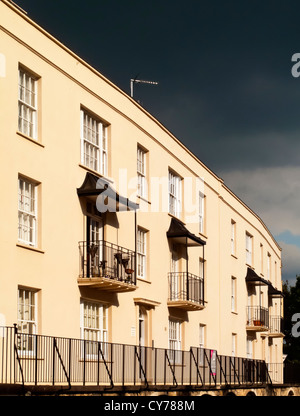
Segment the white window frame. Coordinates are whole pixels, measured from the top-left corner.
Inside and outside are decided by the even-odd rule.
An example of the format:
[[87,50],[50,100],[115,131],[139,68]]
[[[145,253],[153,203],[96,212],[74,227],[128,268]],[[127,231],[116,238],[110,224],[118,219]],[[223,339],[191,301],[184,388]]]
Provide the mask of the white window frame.
[[246,347],[247,359],[253,359],[253,339],[248,337],[246,341]]
[[37,331],[37,291],[23,288],[18,288],[18,349],[20,353],[24,353],[32,356],[35,352],[35,337],[31,337],[30,335],[36,335]]
[[169,170],[168,182],[169,194],[169,213],[174,216],[180,218],[181,212],[181,189],[182,187],[181,182],[181,178],[176,174]]
[[24,244],[33,246],[37,245],[37,189],[38,184],[28,179],[26,179],[20,176],[18,180],[18,241]]
[[236,255],[236,222],[233,220],[231,220],[231,255]]
[[169,329],[168,338],[169,338],[168,342],[169,346],[169,357],[171,362],[179,364],[181,361],[181,354],[182,340],[181,321],[177,320],[178,319],[169,318]]
[[271,255],[268,251],[267,256],[267,280],[271,280]]
[[147,198],[147,190],[146,171],[146,157],[147,151],[140,146],[138,144],[137,151],[137,195],[143,198]]
[[264,263],[263,252],[264,254],[263,244],[260,244],[260,260],[261,270],[261,274],[263,274],[264,270]]
[[253,256],[253,239],[252,235],[250,235],[247,231],[246,233],[246,264],[252,266]]
[[137,277],[144,279],[146,279],[146,265],[147,243],[147,231],[140,227],[138,227],[137,232]]
[[204,365],[204,358],[206,342],[206,325],[200,323],[199,326],[199,338],[200,356],[199,365]]
[[201,282],[200,283],[200,299],[203,299],[204,301],[204,286],[205,282],[204,280],[205,272],[204,267],[205,269],[205,263],[203,258],[199,258],[199,277]]
[[[108,332],[108,308],[106,304],[85,300],[81,300],[80,307],[80,314],[81,320],[80,324],[81,337],[85,342],[85,346],[86,358],[93,359],[98,359],[98,342],[103,343],[102,347],[102,351],[106,356],[107,352]],[[91,345],[85,341],[90,341]],[[81,353],[84,354],[84,349]]]
[[205,195],[201,192],[199,192],[199,232],[203,234],[204,232],[204,225],[205,207]]
[[236,289],[237,279],[235,277],[231,276],[231,312],[236,312],[236,299],[237,287]]
[[37,111],[38,109],[37,104],[38,84],[37,77],[32,74],[24,69],[20,67],[19,70],[18,95],[18,131],[27,136],[35,140],[37,139]]
[[206,335],[205,333],[206,329],[206,325],[201,323],[199,325],[199,344],[200,348],[205,348],[206,340]]
[[81,163],[88,168],[98,172],[102,175],[107,175],[108,167],[108,150],[107,125],[103,122],[84,109],[81,109]]

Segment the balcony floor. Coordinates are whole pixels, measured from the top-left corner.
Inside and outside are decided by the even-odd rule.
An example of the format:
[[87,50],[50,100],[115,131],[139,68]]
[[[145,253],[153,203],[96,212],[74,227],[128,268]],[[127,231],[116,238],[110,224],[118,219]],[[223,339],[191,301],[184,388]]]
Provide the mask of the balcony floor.
[[265,332],[269,330],[267,326],[263,325],[247,325],[246,328],[247,332],[248,331]]
[[200,310],[204,309],[204,305],[201,304],[197,302],[192,301],[178,300],[171,300],[173,301],[168,301],[167,306],[169,307],[181,309],[188,311]]
[[78,278],[77,281],[79,286],[82,287],[89,287],[97,289],[104,290],[112,292],[124,292],[135,291],[137,288],[137,286],[130,283],[128,283],[114,279],[112,279],[105,277],[86,277],[82,278]]

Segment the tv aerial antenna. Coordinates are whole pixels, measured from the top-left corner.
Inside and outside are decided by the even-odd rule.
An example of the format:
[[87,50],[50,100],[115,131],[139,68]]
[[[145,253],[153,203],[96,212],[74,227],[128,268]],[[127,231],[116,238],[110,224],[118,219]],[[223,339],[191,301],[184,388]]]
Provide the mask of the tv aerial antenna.
[[149,84],[154,85],[158,85],[158,82],[152,81],[143,80],[137,79],[138,75],[136,77],[130,80],[130,95],[132,99],[134,95],[134,86],[136,83]]

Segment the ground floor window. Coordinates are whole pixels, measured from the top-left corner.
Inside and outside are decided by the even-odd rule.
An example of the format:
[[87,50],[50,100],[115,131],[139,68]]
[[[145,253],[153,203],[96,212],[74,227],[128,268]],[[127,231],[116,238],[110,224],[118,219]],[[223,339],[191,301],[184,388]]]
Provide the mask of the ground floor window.
[[101,343],[100,347],[104,353],[108,346],[105,344],[108,340],[108,319],[107,306],[103,304],[95,302],[85,301],[83,300],[81,303],[81,337],[85,340],[84,347],[85,355],[90,356],[97,356],[99,353],[99,342]]
[[34,352],[34,341],[35,337],[32,336],[36,334],[37,322],[37,292],[29,289],[19,288],[18,291],[18,350],[23,351],[30,352]]
[[169,321],[169,349],[170,359],[172,362],[179,363],[181,359],[181,354],[180,352],[182,348],[181,333],[181,321],[170,318]]

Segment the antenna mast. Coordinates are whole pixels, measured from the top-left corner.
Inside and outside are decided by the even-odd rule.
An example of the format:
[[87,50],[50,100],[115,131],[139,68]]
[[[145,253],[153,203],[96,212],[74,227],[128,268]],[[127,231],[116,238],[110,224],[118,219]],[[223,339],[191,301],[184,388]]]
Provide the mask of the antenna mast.
[[158,85],[158,82],[152,81],[140,80],[136,78],[130,80],[130,94],[133,99],[134,91],[134,84],[137,83],[149,84],[154,85]]

